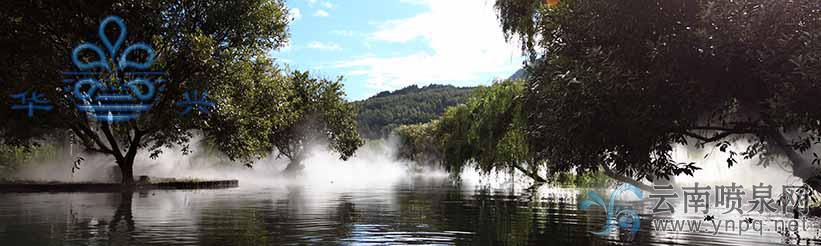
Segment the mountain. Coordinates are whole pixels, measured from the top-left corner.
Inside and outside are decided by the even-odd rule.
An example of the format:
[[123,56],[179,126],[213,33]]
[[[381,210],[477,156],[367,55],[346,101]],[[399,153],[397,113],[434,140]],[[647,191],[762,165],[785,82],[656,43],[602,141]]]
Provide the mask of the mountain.
[[361,136],[368,139],[376,139],[386,137],[397,126],[408,124],[424,123],[442,115],[447,107],[453,106],[465,102],[476,87],[457,87],[449,85],[435,85],[420,87],[414,85],[395,91],[383,91],[365,100],[354,102],[358,111],[358,130]]
[[527,75],[524,69],[525,68],[521,68],[518,70],[507,79],[513,80],[518,79],[525,79],[526,75]]

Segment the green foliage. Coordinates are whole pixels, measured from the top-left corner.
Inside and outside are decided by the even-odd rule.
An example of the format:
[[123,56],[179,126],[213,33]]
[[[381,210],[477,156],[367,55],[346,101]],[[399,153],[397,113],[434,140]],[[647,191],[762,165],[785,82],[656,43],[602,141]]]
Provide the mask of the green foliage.
[[475,162],[479,170],[488,172],[495,168],[508,167],[529,161],[529,153],[524,132],[524,119],[520,102],[523,87],[521,81],[513,81],[509,80],[495,83],[489,87],[479,87],[466,104],[450,108],[445,113],[440,122],[440,133],[444,150],[444,164],[449,169],[457,171],[470,162]]
[[409,125],[428,122],[442,115],[447,107],[453,106],[464,102],[474,89],[473,87],[462,88],[446,85],[431,85],[420,88],[414,85],[393,92],[383,91],[372,97],[355,103],[357,108],[358,114],[357,118],[358,130],[362,136],[369,139],[384,138],[395,128],[404,125]]
[[288,111],[290,116],[284,124],[271,129],[268,133],[268,138],[279,153],[289,158],[294,165],[299,165],[305,154],[305,150],[310,144],[322,141],[327,141],[331,149],[339,153],[341,159],[346,160],[364,143],[356,131],[355,111],[352,104],[345,101],[341,78],[334,80],[319,79],[311,77],[308,72],[293,72],[288,78],[286,86],[290,93],[287,99],[289,106]]
[[[196,1],[188,2],[161,0],[137,1],[110,1],[51,3],[33,0],[1,4],[0,43],[13,49],[0,53],[0,80],[5,86],[0,87],[0,117],[10,120],[0,123],[0,144],[25,146],[54,135],[73,134],[86,151],[113,156],[123,172],[124,182],[131,182],[133,161],[138,151],[147,151],[156,158],[164,147],[181,146],[184,153],[188,153],[188,144],[194,134],[202,133],[210,146],[214,146],[232,159],[246,162],[263,157],[275,149],[282,153],[290,153],[305,140],[300,131],[312,132],[327,138],[332,148],[341,153],[343,159],[349,157],[361,143],[354,127],[355,117],[352,106],[344,101],[340,81],[317,80],[304,73],[285,74],[267,55],[271,50],[281,47],[287,40],[288,11],[283,0]],[[62,90],[62,71],[72,71],[71,52],[75,46],[84,42],[98,42],[97,28],[103,18],[110,15],[122,16],[127,27],[126,45],[140,41],[148,42],[158,54],[150,70],[167,72],[165,89],[156,94],[152,109],[133,121],[115,124],[90,120],[85,113],[78,110],[70,93]],[[33,89],[44,94],[55,106],[54,111],[30,119],[20,112],[8,110],[13,101],[5,95]],[[176,103],[182,101],[184,93],[193,90],[209,92],[207,99],[217,104],[209,115],[196,111],[181,118]],[[127,79],[122,71],[101,71],[101,78],[115,86]],[[82,53],[80,59],[95,59]]]
[[416,161],[420,163],[440,163],[442,156],[441,143],[435,134],[438,130],[440,120],[434,120],[427,123],[400,126],[393,131],[398,136],[400,141],[399,145],[398,156],[400,158]]
[[478,149],[475,145],[471,144],[471,111],[466,104],[461,104],[447,109],[439,121],[438,128],[433,133],[440,142],[439,148],[442,148],[442,163],[447,170],[451,172],[460,172],[465,165],[474,157],[478,155]]
[[241,160],[247,164],[254,160],[267,156],[275,147],[268,136],[263,133],[282,128],[298,113],[291,109],[291,102],[287,98],[293,93],[287,86],[289,78],[269,60],[261,57],[252,61],[236,61],[228,64],[230,73],[238,75],[235,79],[243,81],[235,84],[227,83],[214,85],[211,93],[219,98],[215,102],[218,106],[209,116],[209,123],[204,129],[209,145],[224,153],[232,160]]
[[516,168],[537,179],[542,179],[535,174],[538,166],[533,160],[525,132],[525,118],[522,107],[523,82],[519,80],[508,80],[495,83],[488,87],[479,87],[467,101],[467,103],[448,108],[440,119],[427,124],[402,127],[396,131],[403,140],[400,151],[402,157],[422,161],[438,158],[447,170],[459,173],[467,164],[474,163],[477,169],[484,172],[509,168]]
[[0,145],[0,178],[7,178],[11,174],[31,155],[29,151],[22,147],[18,147],[7,145]]
[[496,83],[489,87],[480,88],[476,96],[469,101],[468,106],[472,114],[470,119],[471,127],[469,135],[471,144],[478,146],[478,156],[474,159],[483,171],[489,171],[493,167],[506,165],[510,166],[530,162],[530,153],[524,131],[525,123],[521,102],[523,91],[523,82],[519,80],[509,80]]
[[282,71],[268,59],[260,57],[254,60],[233,62],[230,72],[241,75],[238,79],[244,82],[236,84],[222,84],[216,86],[215,95],[220,95],[217,110],[209,116],[209,124],[203,128],[210,144],[234,160],[241,160],[248,165],[255,159],[263,158],[274,150],[298,165],[304,157],[304,149],[313,143],[327,142],[331,150],[338,152],[341,159],[348,159],[363,143],[355,129],[355,115],[352,104],[345,101],[341,78],[336,80],[319,79],[311,77],[309,73],[296,71],[288,73]]
[[561,172],[554,176],[551,180],[553,184],[563,187],[568,187],[591,188],[595,187],[599,188],[602,187],[606,187],[614,181],[603,172],[599,171],[594,172],[590,172],[579,174],[571,172]]
[[13,174],[26,163],[30,162],[32,163],[36,163],[53,160],[57,153],[57,146],[49,145],[14,146],[10,145],[0,144],[0,179],[10,178],[12,174]]
[[[497,0],[495,5],[507,38],[517,37],[524,45],[525,52],[530,55],[526,96],[527,133],[539,159],[550,161],[552,172],[597,170],[600,166],[613,167],[620,173],[639,178],[653,178],[692,173],[695,169],[692,165],[674,163],[670,155],[672,144],[725,145],[740,137],[751,139],[753,143],[744,153],[728,152],[732,166],[734,156],[753,157],[763,153],[786,154],[794,164],[794,173],[805,180],[814,179],[818,171],[793,150],[806,150],[819,140],[821,113],[819,77],[821,60],[821,2],[808,0],[788,1],[746,0],[736,1],[666,1],[662,0],[604,1],[562,0],[556,7],[548,7],[535,0]],[[787,139],[781,132],[799,131],[797,139]]]

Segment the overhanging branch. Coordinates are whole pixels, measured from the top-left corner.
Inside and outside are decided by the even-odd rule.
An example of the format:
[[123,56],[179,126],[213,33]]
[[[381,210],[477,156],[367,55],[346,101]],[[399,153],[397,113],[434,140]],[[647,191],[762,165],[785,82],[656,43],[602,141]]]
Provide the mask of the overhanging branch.
[[[705,143],[715,142],[735,134],[754,134],[758,132],[760,128],[754,125],[744,124],[745,126],[730,127],[708,126],[695,126],[684,129],[676,131],[686,136],[694,138],[701,141]],[[690,131],[698,131],[696,130],[709,131],[715,132],[715,134],[711,136],[707,136],[692,132]],[[741,125],[740,122],[736,124]]]
[[[86,148],[92,149],[98,149],[104,151],[101,153],[114,154],[114,151],[105,144],[99,137],[96,133],[87,126],[83,124],[76,124],[72,129],[83,141]],[[96,144],[98,148],[94,148],[91,143],[92,140],[94,144]]]

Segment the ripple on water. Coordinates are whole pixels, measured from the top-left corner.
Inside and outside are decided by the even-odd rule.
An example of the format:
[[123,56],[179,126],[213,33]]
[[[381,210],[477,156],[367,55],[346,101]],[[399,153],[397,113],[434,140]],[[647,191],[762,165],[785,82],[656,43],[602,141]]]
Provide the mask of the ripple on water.
[[[647,244],[747,245],[796,244],[800,236],[801,244],[821,244],[817,219],[808,223],[807,231],[794,235],[782,235],[775,231],[767,231],[757,234],[666,232],[654,227],[652,220],[666,218],[648,213],[647,209],[640,210],[642,225],[635,239],[624,233],[614,232],[609,237],[601,238],[591,235],[589,231],[600,231],[604,222],[604,212],[600,210],[578,210],[577,201],[586,198],[585,191],[575,189],[545,188],[535,192],[510,193],[504,190],[475,189],[455,186],[448,180],[433,182],[428,179],[424,182],[344,190],[314,189],[309,186],[264,187],[201,191],[159,191],[130,194],[83,193],[60,194],[0,194],[0,241],[2,245],[89,244],[191,245],[196,244],[219,245],[354,244],[474,244],[497,245],[574,245]],[[645,209],[653,204],[631,204]],[[704,217],[692,216],[677,219],[700,219]]]

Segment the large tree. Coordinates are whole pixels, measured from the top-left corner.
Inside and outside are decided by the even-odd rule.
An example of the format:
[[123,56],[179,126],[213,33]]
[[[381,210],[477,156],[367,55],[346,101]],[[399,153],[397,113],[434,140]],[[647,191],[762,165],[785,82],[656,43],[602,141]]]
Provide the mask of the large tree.
[[320,79],[311,77],[309,73],[296,71],[290,74],[286,87],[290,92],[288,97],[290,115],[283,124],[275,125],[267,131],[267,136],[280,156],[286,156],[290,161],[285,171],[291,173],[303,169],[302,162],[307,158],[308,150],[312,145],[325,143],[330,149],[339,153],[340,159],[347,160],[364,143],[356,130],[356,114],[353,105],[345,100],[341,78],[334,80]]
[[[268,51],[280,47],[287,39],[288,12],[282,0],[200,1],[151,0],[147,1],[64,1],[56,2],[31,0],[0,3],[0,44],[7,48],[0,54],[0,79],[3,83],[3,99],[0,105],[0,114],[5,120],[0,128],[5,142],[22,143],[57,132],[70,131],[87,151],[113,156],[122,173],[124,183],[133,183],[133,166],[135,157],[140,149],[146,149],[156,156],[164,146],[186,145],[196,129],[211,131],[223,125],[212,125],[207,114],[196,109],[184,116],[180,116],[180,104],[186,92],[196,90],[200,92],[210,91],[208,99],[217,103],[211,110],[216,115],[239,114],[230,102],[238,97],[234,88],[251,92],[269,70],[242,69],[249,66],[270,65],[265,56]],[[89,43],[104,47],[98,34],[98,27],[107,16],[120,16],[128,30],[121,49],[115,49],[110,53],[122,53],[126,47],[142,41],[156,51],[155,61],[147,70],[164,72],[164,85],[158,89],[153,100],[148,103],[153,107],[135,120],[116,123],[104,120],[94,120],[76,106],[80,102],[63,88],[63,71],[78,70],[72,62],[72,49],[82,43]],[[54,107],[49,113],[37,112],[34,118],[27,118],[25,112],[9,110],[9,106],[19,103],[6,95],[22,91],[43,93]],[[97,78],[113,88],[124,86],[131,78],[124,71],[116,69],[95,69],[99,74]],[[105,28],[106,37],[117,37],[118,28]],[[150,54],[137,52],[131,59],[149,60]],[[80,61],[92,61],[94,54],[83,53],[78,56]],[[118,66],[117,58],[103,59],[111,67]],[[225,148],[241,148],[247,145],[237,144]],[[275,118],[266,121],[276,122]]]
[[[694,165],[674,163],[670,155],[674,144],[687,144],[698,147],[715,146],[728,152],[730,166],[740,157],[749,158],[759,157],[764,163],[778,156],[787,157],[795,175],[817,190],[821,190],[821,177],[811,152],[821,136],[821,82],[821,2],[809,0],[785,1],[748,0],[726,1],[715,0],[677,1],[653,0],[609,1],[564,0],[548,6],[537,0],[496,0],[496,7],[505,34],[511,39],[518,38],[529,55],[527,97],[528,133],[540,159],[549,160],[555,171],[576,169],[585,170],[603,168],[608,172],[649,179],[694,172]],[[731,152],[725,147],[741,137],[752,142],[742,153]]]

